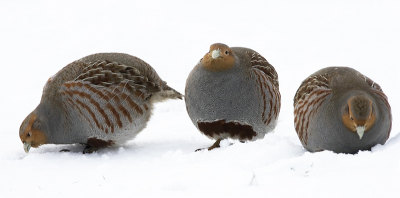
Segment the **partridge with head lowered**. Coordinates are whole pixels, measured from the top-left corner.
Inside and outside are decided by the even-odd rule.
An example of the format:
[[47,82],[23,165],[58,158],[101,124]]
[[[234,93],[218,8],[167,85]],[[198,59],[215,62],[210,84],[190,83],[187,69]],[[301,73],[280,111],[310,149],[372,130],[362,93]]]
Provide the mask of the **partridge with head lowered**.
[[200,61],[194,68],[189,75],[186,82],[185,99],[187,111],[193,123],[203,134],[212,139],[216,140],[213,146],[209,147],[209,150],[219,146],[219,142],[223,139],[228,138],[237,139],[241,141],[252,140],[263,138],[265,134],[273,130],[276,124],[280,109],[281,102],[279,89],[278,76],[273,66],[269,64],[265,58],[255,51],[247,48],[237,47],[231,48],[224,44],[217,43],[210,46],[210,50]]
[[344,67],[330,67],[320,70],[313,74],[303,81],[294,98],[295,129],[304,147],[311,152],[326,150],[330,150],[339,153],[356,153],[360,150],[368,150],[377,144],[384,144],[390,135],[392,119],[391,114],[391,109],[386,96],[379,85],[367,77],[352,68]]
[[154,103],[168,99],[182,99],[182,95],[167,85],[150,65],[138,58],[127,54],[115,53],[100,53],[88,56],[73,62],[65,67],[49,79],[44,88],[40,104],[22,122],[19,133],[25,151],[29,152],[31,147],[37,147],[44,144],[70,144],[79,143],[87,145],[84,151],[89,153],[101,148],[117,144],[121,144],[133,138],[145,127],[151,115]]

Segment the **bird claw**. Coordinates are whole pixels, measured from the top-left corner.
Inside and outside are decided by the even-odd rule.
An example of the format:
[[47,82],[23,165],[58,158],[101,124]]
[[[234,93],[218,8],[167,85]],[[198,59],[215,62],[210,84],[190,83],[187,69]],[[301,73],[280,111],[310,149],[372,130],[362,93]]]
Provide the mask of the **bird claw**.
[[195,150],[195,152],[196,152],[200,151],[204,149],[208,149],[209,151],[215,148],[219,148],[220,147],[220,143],[222,139],[218,139],[213,145],[207,148],[200,148]]
[[98,150],[99,148],[98,147],[94,147],[87,145],[84,149],[82,153],[85,154],[89,154],[94,152]]
[[201,151],[202,150],[206,148],[198,148],[200,149],[196,149],[195,152]]

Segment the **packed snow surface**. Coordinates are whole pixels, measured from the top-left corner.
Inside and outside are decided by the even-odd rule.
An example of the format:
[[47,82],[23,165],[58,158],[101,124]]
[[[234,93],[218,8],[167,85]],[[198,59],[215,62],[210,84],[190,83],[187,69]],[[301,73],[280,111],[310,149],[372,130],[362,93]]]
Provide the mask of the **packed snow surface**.
[[[161,197],[400,197],[400,126],[399,122],[400,106],[400,68],[400,3],[396,1],[263,1],[214,1],[114,1],[0,1],[0,9],[1,103],[0,186],[0,197],[122,197],[127,196],[148,197],[152,196]],[[149,63],[170,86],[184,94],[186,76],[208,50],[210,45],[218,42],[233,46],[252,48],[264,56],[275,68],[278,73],[282,98],[282,108],[276,129],[261,140],[245,143],[224,139],[222,147],[211,151],[194,152],[194,150],[212,145],[213,141],[201,134],[191,123],[182,100],[170,101],[158,104],[148,125],[136,138],[123,145],[100,150],[92,154],[82,154],[83,145],[46,145],[32,149],[28,155],[24,151],[18,133],[21,122],[39,103],[43,86],[48,79],[68,63],[90,54],[101,52],[124,52],[138,57]],[[327,66],[349,66],[369,77],[380,85],[388,97],[392,108],[393,124],[390,138],[385,145],[377,145],[370,151],[362,151],[354,155],[329,152],[308,153],[302,146],[293,127],[293,97],[301,82],[312,73]],[[60,149],[71,149],[70,153],[59,153]]]

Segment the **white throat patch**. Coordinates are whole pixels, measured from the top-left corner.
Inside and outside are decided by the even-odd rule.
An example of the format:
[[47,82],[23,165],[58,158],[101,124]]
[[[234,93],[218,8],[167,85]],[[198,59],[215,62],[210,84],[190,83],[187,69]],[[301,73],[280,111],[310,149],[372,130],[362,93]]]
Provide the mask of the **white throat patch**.
[[364,134],[365,128],[365,126],[357,126],[356,128],[358,136],[360,137],[361,140]]
[[216,49],[218,50],[213,50],[212,53],[212,58],[215,58],[213,59],[220,57],[220,49]]

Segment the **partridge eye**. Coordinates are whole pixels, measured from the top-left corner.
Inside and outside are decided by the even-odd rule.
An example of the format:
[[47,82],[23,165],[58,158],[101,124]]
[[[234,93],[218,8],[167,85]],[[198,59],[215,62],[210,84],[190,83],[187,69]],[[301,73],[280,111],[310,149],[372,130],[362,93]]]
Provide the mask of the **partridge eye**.
[[353,120],[353,118],[354,117],[350,116],[351,120]]
[[227,51],[225,51],[226,56],[228,54],[230,53]]
[[27,135],[27,137],[30,137],[32,132],[30,131]]

